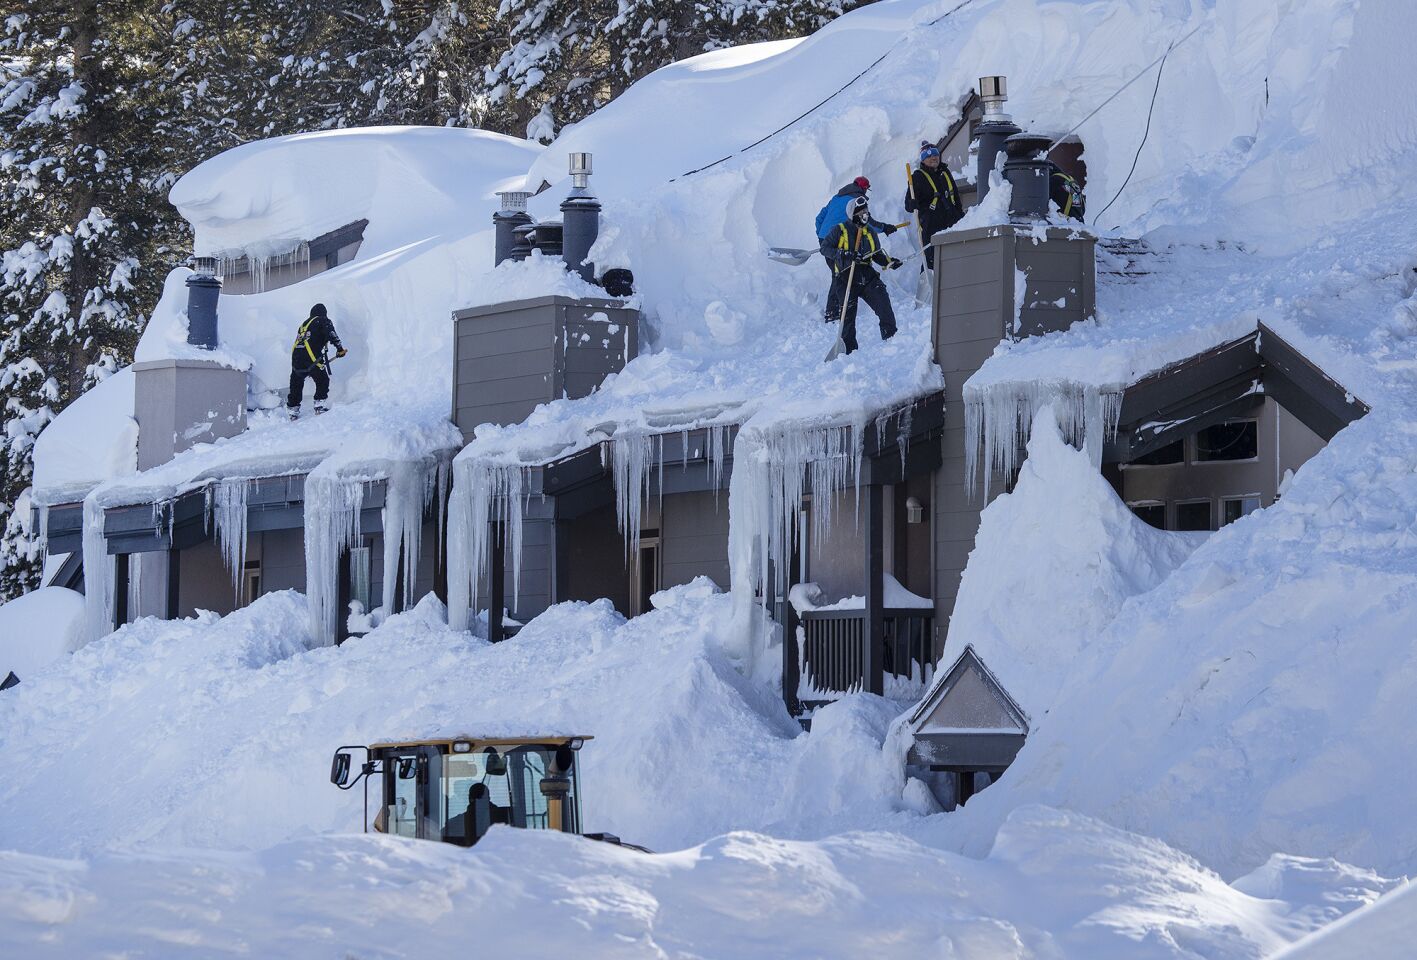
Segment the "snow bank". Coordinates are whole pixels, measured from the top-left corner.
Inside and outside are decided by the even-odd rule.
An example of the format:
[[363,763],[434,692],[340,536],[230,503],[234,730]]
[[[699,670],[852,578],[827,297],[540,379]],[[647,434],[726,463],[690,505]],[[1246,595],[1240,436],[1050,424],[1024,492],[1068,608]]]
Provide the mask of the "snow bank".
[[[583,753],[586,829],[606,829],[658,849],[681,847],[742,826],[810,837],[868,822],[888,824],[905,817],[898,772],[863,789],[856,776],[865,769],[889,773],[881,739],[891,709],[880,702],[840,706],[838,724],[823,710],[822,730],[806,738],[786,714],[776,689],[746,680],[723,654],[733,603],[704,581],[660,593],[651,612],[626,622],[607,602],[557,605],[526,625],[514,639],[495,645],[447,628],[435,597],[334,649],[312,644],[304,599],[291,592],[270,594],[228,617],[131,623],[0,697],[0,762],[13,772],[0,783],[0,805],[26,814],[0,822],[0,847],[56,855],[153,842],[203,847],[254,848],[313,833],[360,830],[362,803],[327,784],[329,756],[341,744],[436,735],[581,734],[595,736]],[[863,711],[873,719],[864,725],[847,718]]]
[[1417,932],[1417,885],[1409,882],[1336,922],[1303,939],[1276,956],[1274,960],[1345,960],[1352,957],[1361,956],[1382,960],[1398,960],[1408,955]]
[[1316,882],[1294,899],[1261,899],[1245,894],[1178,852],[1081,817],[1032,807],[1014,815],[1001,831],[992,856],[980,862],[937,851],[891,834],[853,835],[807,844],[739,831],[674,854],[645,854],[564,835],[495,827],[475,849],[385,837],[326,837],[284,843],[258,854],[109,853],[81,862],[13,854],[0,861],[0,947],[31,957],[97,955],[119,948],[155,957],[226,952],[235,944],[255,956],[404,955],[413,943],[421,953],[454,955],[472,942],[492,955],[783,957],[787,956],[956,957],[969,960],[1036,956],[1139,960],[1188,957],[1259,958],[1310,931],[1324,918],[1368,903],[1393,885],[1371,874],[1322,863],[1294,863]]
[[1161,532],[1136,519],[1084,453],[1064,443],[1051,408],[1045,407],[1033,421],[1033,432],[1015,490],[994,500],[984,511],[950,622],[950,643],[957,654],[969,643],[1027,715],[1034,732],[1052,706],[1067,668],[1096,639],[1130,599],[1146,594],[1178,567],[1200,541],[1195,535]]
[[0,605],[0,680],[11,671],[24,682],[76,647],[80,641],[83,624],[84,598],[77,592],[61,587],[44,587]]

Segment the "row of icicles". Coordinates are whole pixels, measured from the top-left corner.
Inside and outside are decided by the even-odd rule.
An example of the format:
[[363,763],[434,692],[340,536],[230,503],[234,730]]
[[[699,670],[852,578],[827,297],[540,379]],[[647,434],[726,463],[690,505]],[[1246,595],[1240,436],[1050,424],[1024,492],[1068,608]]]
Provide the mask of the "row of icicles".
[[[734,465],[729,478],[729,557],[733,591],[751,598],[785,590],[786,564],[778,561],[802,531],[804,497],[812,493],[812,509],[805,514],[811,538],[818,543],[830,528],[842,492],[860,489],[863,431],[850,425],[786,425],[767,428],[712,425],[703,428],[702,448],[690,451],[690,428],[681,430],[681,467],[703,460],[713,490],[719,491],[729,457]],[[404,598],[412,598],[421,555],[424,519],[435,507],[440,513],[434,530],[444,530],[442,510],[447,504],[449,623],[456,629],[468,629],[485,596],[493,532],[499,525],[504,538],[513,609],[520,604],[525,506],[535,491],[536,467],[511,460],[433,457],[384,465],[385,498],[382,510],[383,570],[397,572],[383,578],[381,608],[392,612],[401,581]],[[991,483],[1014,473],[1036,409],[1053,404],[1065,437],[1100,461],[1103,439],[1116,430],[1121,394],[1073,385],[1009,384],[966,394],[966,472],[969,485],[981,483],[987,499]],[[361,542],[365,494],[378,475],[349,476],[317,468],[306,477],[304,497],[305,566],[312,635],[331,644],[339,631],[339,559]],[[602,460],[613,478],[617,519],[628,559],[638,554],[643,513],[654,495],[663,496],[666,434],[626,430],[602,444]],[[239,604],[248,538],[249,479],[228,477],[207,486],[207,515]],[[85,500],[84,568],[91,639],[110,631],[114,606],[114,577],[103,534],[103,508],[93,494]],[[902,419],[901,457],[911,425]],[[154,507],[154,526],[164,521],[160,503]]]

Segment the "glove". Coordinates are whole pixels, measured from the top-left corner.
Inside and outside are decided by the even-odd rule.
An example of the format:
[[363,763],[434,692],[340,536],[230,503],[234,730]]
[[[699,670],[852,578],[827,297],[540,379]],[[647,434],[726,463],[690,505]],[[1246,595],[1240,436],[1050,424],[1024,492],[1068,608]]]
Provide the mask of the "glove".
[[934,212],[937,208],[938,202],[938,196],[937,198],[932,199],[929,205],[929,209]]
[[896,232],[897,228],[894,224],[885,224],[882,228],[882,232],[887,236],[889,236]]
[[337,358],[341,358],[347,356],[347,350],[341,347],[337,349],[336,356]]
[[856,261],[863,264],[871,262],[874,258],[875,254],[868,252],[857,252],[853,255]]
[[902,260],[895,258],[891,258],[887,266],[887,268],[892,270],[900,268],[903,264]]

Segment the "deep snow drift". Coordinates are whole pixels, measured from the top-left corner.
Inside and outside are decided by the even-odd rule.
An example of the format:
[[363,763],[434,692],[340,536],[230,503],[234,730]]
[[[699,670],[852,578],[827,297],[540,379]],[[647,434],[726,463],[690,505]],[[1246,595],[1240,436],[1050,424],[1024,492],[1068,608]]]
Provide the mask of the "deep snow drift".
[[556,834],[493,828],[474,853],[447,845],[373,837],[327,837],[281,844],[257,854],[107,853],[85,864],[10,854],[0,860],[0,943],[27,957],[70,957],[136,951],[145,956],[213,955],[390,957],[479,951],[501,956],[690,957],[778,958],[788,956],[1021,958],[1075,956],[1091,960],[1211,957],[1257,958],[1369,901],[1393,884],[1331,862],[1280,860],[1231,887],[1190,859],[1167,847],[1078,816],[1033,806],[1013,815],[984,861],[939,852],[891,834],[853,834],[808,844],[737,831],[680,852],[651,856]]

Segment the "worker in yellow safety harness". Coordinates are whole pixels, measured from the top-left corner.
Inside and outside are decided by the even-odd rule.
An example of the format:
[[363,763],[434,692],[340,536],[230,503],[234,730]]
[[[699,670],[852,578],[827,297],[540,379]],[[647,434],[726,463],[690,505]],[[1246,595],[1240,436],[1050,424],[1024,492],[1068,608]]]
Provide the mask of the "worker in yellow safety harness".
[[303,397],[304,379],[309,376],[315,383],[314,409],[317,414],[327,411],[330,380],[327,346],[334,344],[337,358],[346,356],[347,352],[343,346],[328,315],[324,304],[316,303],[311,309],[309,317],[300,325],[292,350],[292,366],[287,408],[290,419],[298,418]]
[[911,173],[905,201],[905,211],[917,214],[926,267],[933,270],[933,249],[931,239],[935,233],[953,226],[963,217],[963,211],[956,183],[948,167],[942,162],[940,150],[932,143],[922,142],[920,153],[920,166]]
[[851,199],[847,207],[848,219],[832,228],[820,244],[821,251],[833,268],[833,282],[828,302],[843,304],[840,319],[840,340],[846,354],[857,350],[855,323],[858,299],[864,300],[877,316],[882,340],[890,339],[896,333],[897,327],[888,292],[874,266],[896,269],[903,263],[882,250],[878,235],[872,225],[866,197],[860,196]]

